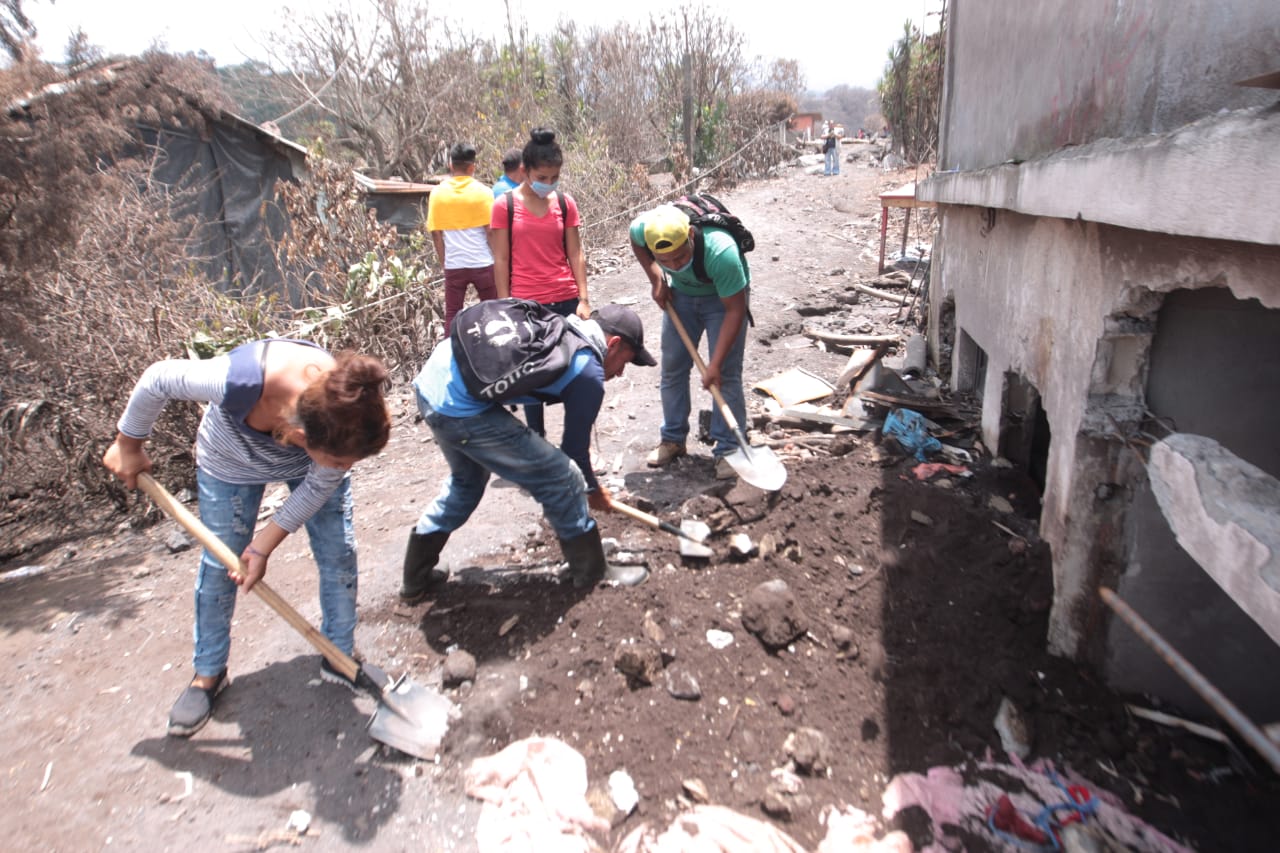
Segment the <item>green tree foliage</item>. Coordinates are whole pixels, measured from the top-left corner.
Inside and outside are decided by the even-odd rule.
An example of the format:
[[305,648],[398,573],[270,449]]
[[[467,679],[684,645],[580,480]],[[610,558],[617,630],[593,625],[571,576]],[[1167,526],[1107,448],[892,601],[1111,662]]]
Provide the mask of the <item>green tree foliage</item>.
[[895,148],[908,162],[917,163],[934,158],[937,151],[945,49],[945,15],[938,32],[926,36],[908,20],[904,25],[903,35],[889,51],[884,75],[879,84],[881,110],[892,131]]

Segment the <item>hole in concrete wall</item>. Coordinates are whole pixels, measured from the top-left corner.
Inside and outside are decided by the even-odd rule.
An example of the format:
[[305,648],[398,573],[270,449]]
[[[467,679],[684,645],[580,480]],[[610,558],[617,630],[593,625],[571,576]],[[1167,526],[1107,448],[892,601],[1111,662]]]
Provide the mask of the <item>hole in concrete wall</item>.
[[1051,437],[1050,425],[1042,406],[1039,391],[1016,372],[1007,372],[1005,376],[999,437],[999,454],[1024,470],[1035,483],[1042,496],[1046,485],[1048,455]]
[[956,363],[955,390],[974,393],[978,400],[982,399],[985,385],[988,357],[985,351],[962,329],[958,331],[955,352]]
[[937,318],[934,322],[937,337],[936,362],[936,368],[939,376],[947,377],[952,375],[953,359],[956,347],[957,328],[955,322],[955,301],[952,294],[944,299],[938,309]]

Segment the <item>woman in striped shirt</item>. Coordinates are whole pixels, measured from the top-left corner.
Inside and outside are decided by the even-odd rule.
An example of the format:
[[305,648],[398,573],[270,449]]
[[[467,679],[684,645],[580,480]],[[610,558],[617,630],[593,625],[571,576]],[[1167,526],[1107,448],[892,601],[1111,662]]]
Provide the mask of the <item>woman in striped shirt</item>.
[[[195,590],[195,677],[170,712],[168,732],[188,737],[208,722],[216,695],[226,686],[231,624],[238,584],[247,591],[265,575],[269,556],[287,535],[306,525],[319,573],[323,633],[348,655],[353,651],[356,616],[357,566],[348,470],[359,460],[379,452],[388,441],[390,424],[382,389],[388,372],[377,358],[345,352],[335,356],[309,342],[277,339],[246,343],[224,356],[207,360],[166,360],[151,365],[138,382],[118,425],[118,436],[104,456],[104,465],[133,489],[138,473],[152,469],[143,444],[165,405],[172,399],[209,403],[199,427],[196,445],[200,517],[204,524],[242,558],[240,573],[230,573],[207,550],[202,557]],[[267,524],[255,533],[258,510],[267,482],[285,481],[292,493]],[[354,686],[322,661],[321,677]]]

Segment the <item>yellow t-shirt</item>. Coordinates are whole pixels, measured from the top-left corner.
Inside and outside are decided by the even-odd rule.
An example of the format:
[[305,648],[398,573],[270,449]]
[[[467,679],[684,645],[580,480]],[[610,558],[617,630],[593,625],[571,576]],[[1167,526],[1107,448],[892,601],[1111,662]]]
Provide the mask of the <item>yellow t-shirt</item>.
[[426,228],[430,231],[460,230],[489,225],[493,201],[491,188],[477,182],[471,176],[454,176],[435,187],[430,193]]

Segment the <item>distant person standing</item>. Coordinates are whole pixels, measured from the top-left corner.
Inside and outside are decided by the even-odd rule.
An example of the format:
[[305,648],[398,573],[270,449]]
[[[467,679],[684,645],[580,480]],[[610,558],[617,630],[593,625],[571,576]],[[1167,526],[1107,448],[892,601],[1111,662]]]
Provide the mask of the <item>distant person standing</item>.
[[[495,266],[495,280],[500,298],[514,297],[534,301],[565,317],[575,314],[583,320],[590,319],[592,311],[588,298],[586,262],[580,235],[580,217],[577,205],[572,197],[557,190],[564,156],[553,130],[537,127],[521,152],[525,177],[521,184],[494,199],[489,238]],[[537,434],[546,436],[542,404],[525,405],[526,422]]]
[[476,149],[470,142],[458,142],[450,150],[451,177],[436,187],[430,194],[427,226],[445,275],[445,302],[444,335],[449,336],[454,316],[463,308],[468,285],[473,284],[481,300],[497,298],[494,274],[494,260],[489,246],[488,235],[494,197],[488,187],[474,180],[476,164]]
[[824,157],[824,176],[839,175],[839,138],[834,123],[828,122],[825,126],[823,147]]
[[504,173],[495,183],[493,187],[493,196],[497,198],[505,193],[518,187],[524,180],[525,175],[523,163],[523,154],[521,148],[510,148],[504,155],[502,161]]

